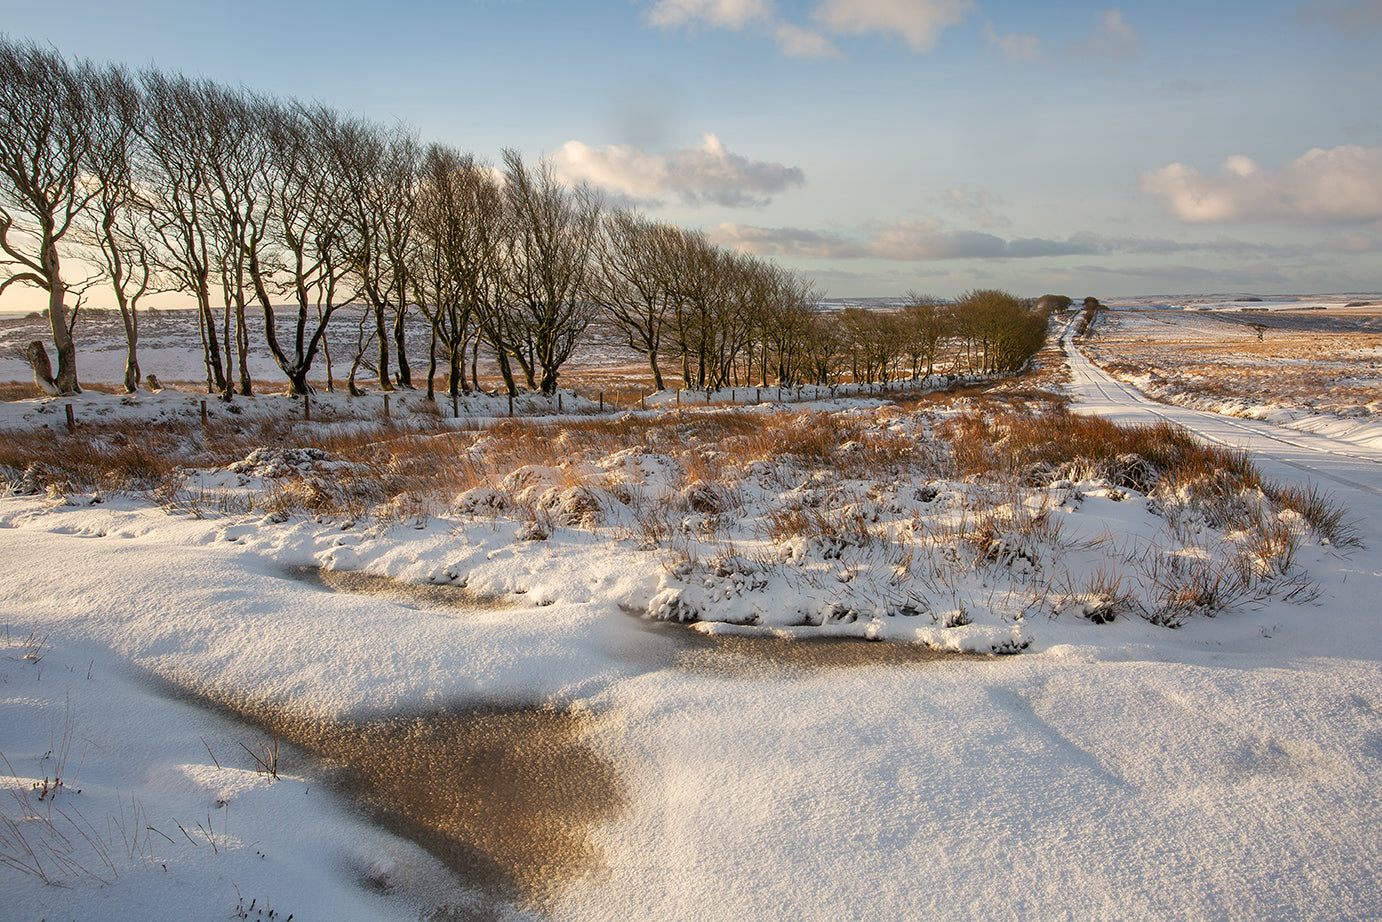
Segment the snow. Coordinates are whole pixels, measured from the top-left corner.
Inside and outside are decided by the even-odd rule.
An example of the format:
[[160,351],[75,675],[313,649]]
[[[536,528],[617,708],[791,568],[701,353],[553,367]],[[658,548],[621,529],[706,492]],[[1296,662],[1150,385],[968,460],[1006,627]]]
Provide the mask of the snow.
[[1101,315],[1092,338],[1083,346],[1094,361],[1160,402],[1256,420],[1372,447],[1379,447],[1377,417],[1382,415],[1382,368],[1377,359],[1382,348],[1382,297],[1361,295],[1321,305],[1288,298],[1264,315],[1244,315],[1223,304],[1214,304],[1212,312],[1186,314],[1165,309],[1123,309]]
[[[1153,403],[1101,372],[1070,347],[1075,408],[1133,422],[1169,418],[1221,443],[1248,446],[1272,477],[1321,482],[1357,519],[1362,547],[1305,544],[1300,556],[1320,595],[1305,605],[1274,594],[1171,631],[1132,616],[1097,625],[1077,615],[1013,617],[990,570],[958,580],[974,623],[948,629],[929,618],[868,614],[815,627],[804,614],[842,592],[723,561],[686,580],[632,541],[557,523],[544,540],[522,540],[523,524],[495,508],[497,494],[467,493],[444,514],[382,523],[170,511],[128,495],[0,496],[0,622],[0,751],[7,760],[0,855],[19,855],[16,842],[48,843],[45,881],[2,865],[4,918],[264,918],[403,919],[476,915],[506,919],[895,919],[899,918],[1350,919],[1382,916],[1382,632],[1375,600],[1382,594],[1382,452],[1366,419],[1349,441]],[[333,782],[331,769],[286,743],[277,779],[257,768],[270,734],[192,697],[195,692],[229,705],[253,702],[313,719],[342,720],[477,705],[555,706],[586,716],[578,741],[615,769],[620,808],[588,829],[598,865],[561,878],[550,894],[519,902],[458,880],[422,848],[378,825]],[[1086,580],[1109,543],[1129,549],[1165,540],[1165,522],[1139,494],[1075,479],[1055,488],[1062,554],[1037,560]],[[1014,634],[1028,643],[1016,656],[928,658],[837,656],[802,640],[825,632],[981,650]],[[240,469],[190,473],[204,490],[247,490],[321,458],[267,451]],[[348,592],[345,584],[305,577],[301,568],[365,572],[415,586],[461,587],[475,603],[457,607],[424,592]],[[171,391],[124,400],[90,393],[77,399],[79,415],[197,413],[195,396]],[[692,627],[631,617],[669,593],[715,614]],[[653,492],[666,480],[660,456],[618,453],[603,463]],[[763,461],[734,498],[751,511],[790,492]],[[0,406],[3,428],[61,423],[53,402],[19,401]],[[816,548],[795,548],[826,579],[841,562]],[[691,524],[723,496],[681,496]],[[878,399],[835,397],[834,411],[871,413]],[[553,471],[531,470],[537,500],[562,484]],[[971,484],[933,484],[959,510]],[[323,398],[320,415],[348,419],[345,397]],[[268,397],[242,402],[245,413],[276,412]],[[795,637],[794,656],[775,655],[773,637]],[[40,801],[34,783],[63,786]]]

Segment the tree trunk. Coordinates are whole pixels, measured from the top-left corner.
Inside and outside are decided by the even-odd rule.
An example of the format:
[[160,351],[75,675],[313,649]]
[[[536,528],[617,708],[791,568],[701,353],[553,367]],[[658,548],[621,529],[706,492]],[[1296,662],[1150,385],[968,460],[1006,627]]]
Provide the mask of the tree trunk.
[[241,395],[251,396],[253,392],[253,386],[248,364],[249,336],[246,320],[246,304],[242,295],[236,302],[236,343]]
[[49,396],[61,396],[52,373],[51,363],[44,345],[41,341],[36,340],[29,343],[24,354],[26,360],[33,369],[36,385],[41,392]]
[[426,396],[429,401],[435,400],[435,378],[437,363],[437,335],[434,327],[430,341],[429,348],[429,367],[427,381]]
[[650,368],[654,381],[655,390],[660,392],[665,389],[661,372],[657,359],[656,350],[650,350],[649,354]]
[[512,371],[508,356],[502,349],[498,349],[496,353],[496,360],[508,395],[513,396],[517,395],[518,389]]
[[389,374],[390,358],[387,326],[385,318],[385,304],[381,302],[373,307],[379,351],[379,360],[378,367],[380,389],[386,392],[395,390]]
[[199,314],[202,319],[204,333],[205,361],[208,373],[208,393],[225,393],[229,387],[222,366],[214,313],[210,307],[209,298],[204,291],[198,293],[199,305]]
[[406,302],[402,294],[402,284],[400,284],[400,299],[394,325],[394,334],[397,371],[395,382],[397,386],[409,389],[414,387],[411,377],[410,368],[406,358],[405,325]]
[[124,380],[125,393],[136,393],[141,377],[140,370],[137,358],[137,344],[138,338],[137,319],[132,309],[124,302],[123,296],[119,305],[127,340],[127,351]]
[[463,348],[454,348],[450,350],[448,360],[448,395],[454,400],[459,395],[463,381],[463,371],[462,367],[463,353]]
[[[77,379],[75,346],[72,340],[67,308],[64,302],[66,289],[61,279],[60,261],[55,242],[45,239],[42,256],[50,284],[49,291],[49,320],[58,362],[57,373],[51,379],[58,395],[76,394],[81,392]],[[46,349],[44,355],[46,361]]]
[[[324,359],[327,381],[327,392],[334,392],[334,385],[333,366],[328,341],[323,335],[320,339],[320,349]],[[325,329],[325,322],[321,316],[321,307],[318,308],[319,329]]]

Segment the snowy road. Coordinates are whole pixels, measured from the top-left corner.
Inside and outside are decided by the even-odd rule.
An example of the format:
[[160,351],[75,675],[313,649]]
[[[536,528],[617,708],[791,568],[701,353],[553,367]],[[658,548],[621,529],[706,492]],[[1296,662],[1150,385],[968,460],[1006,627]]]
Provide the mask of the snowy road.
[[[1212,443],[1250,450],[1264,471],[1272,478],[1283,481],[1299,479],[1302,474],[1336,493],[1347,493],[1349,507],[1382,512],[1382,450],[1317,434],[1279,427],[1270,423],[1156,403],[1129,384],[1122,382],[1093,365],[1080,351],[1067,343],[1067,354],[1074,381],[1071,388],[1075,396],[1074,411],[1100,415],[1121,423],[1148,423],[1165,420],[1183,427]],[[1362,506],[1354,505],[1353,490]]]

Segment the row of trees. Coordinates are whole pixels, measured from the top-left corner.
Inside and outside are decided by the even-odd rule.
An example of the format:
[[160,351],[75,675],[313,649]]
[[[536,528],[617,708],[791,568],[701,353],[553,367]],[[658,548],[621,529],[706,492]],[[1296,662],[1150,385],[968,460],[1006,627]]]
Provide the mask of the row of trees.
[[510,394],[522,386],[550,393],[589,324],[603,311],[630,347],[646,356],[657,388],[670,367],[695,389],[735,384],[824,382],[848,365],[857,380],[897,377],[905,355],[912,374],[931,370],[942,342],[958,342],[968,371],[1002,371],[1020,365],[1044,316],[1000,292],[973,292],[952,306],[921,298],[901,312],[847,311],[836,319],[820,312],[812,286],[777,265],[716,247],[703,235],[605,205],[589,188],[563,185],[546,162],[532,164],[508,150],[498,168],[443,144],[424,145],[407,129],[382,127],[321,106],[281,100],[182,76],[67,60],[48,48],[0,39],[0,245],[3,255],[0,293],[17,283],[45,289],[57,370],[41,343],[30,346],[37,379],[53,394],[79,391],[73,333],[77,310],[97,290],[109,291],[124,321],[128,345],[125,387],[138,387],[138,302],[153,291],[181,291],[195,303],[209,393],[251,394],[249,312],[262,311],[265,344],[295,393],[303,393],[332,317],[348,303],[365,309],[349,381],[354,388],[359,370],[372,370],[382,389],[414,386],[405,331],[420,318],[430,327],[428,391],[444,361],[452,394],[476,380],[480,350],[493,360]]

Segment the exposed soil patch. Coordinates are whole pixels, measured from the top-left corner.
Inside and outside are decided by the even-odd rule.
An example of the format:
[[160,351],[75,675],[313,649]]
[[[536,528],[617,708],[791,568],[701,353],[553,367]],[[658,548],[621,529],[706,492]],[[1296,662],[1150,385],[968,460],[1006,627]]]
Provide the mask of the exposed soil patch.
[[641,612],[626,610],[626,614],[639,618],[647,632],[671,643],[651,665],[735,678],[745,678],[771,671],[785,669],[815,671],[919,664],[962,659],[993,659],[994,655],[943,650],[921,644],[871,640],[855,637],[786,637],[776,634],[704,633],[683,622],[643,620]]
[[944,651],[919,644],[873,641],[856,638],[828,638],[816,637],[792,639],[775,636],[708,635],[682,630],[683,635],[700,640],[687,640],[685,649],[676,656],[676,666],[696,673],[737,677],[748,676],[762,671],[765,666],[816,671],[919,664],[958,659],[993,659],[992,655]]
[[515,603],[511,597],[482,594],[468,589],[463,585],[448,583],[413,583],[363,571],[326,569],[315,567],[295,567],[287,570],[290,577],[328,591],[381,597],[412,604],[428,609],[495,610],[511,606]]

